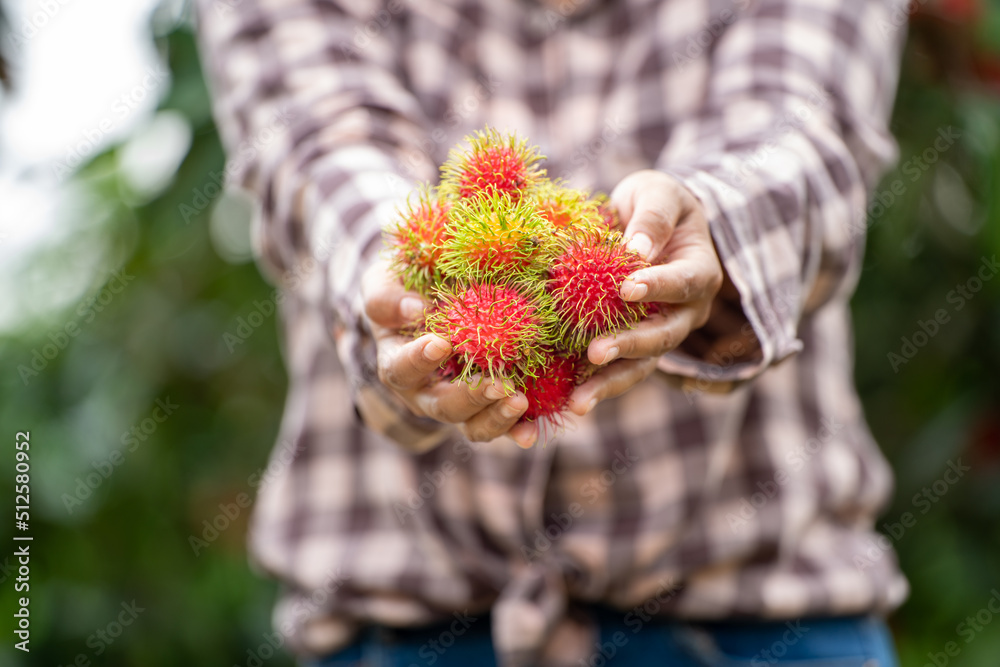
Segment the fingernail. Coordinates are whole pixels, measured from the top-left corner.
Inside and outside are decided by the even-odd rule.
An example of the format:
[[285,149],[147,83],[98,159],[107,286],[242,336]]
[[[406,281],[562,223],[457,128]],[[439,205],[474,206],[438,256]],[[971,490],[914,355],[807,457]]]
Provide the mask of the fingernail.
[[424,304],[420,299],[413,297],[404,297],[399,304],[400,312],[404,320],[408,322],[416,320],[422,317],[424,310]]
[[639,254],[643,259],[647,259],[652,247],[652,241],[649,236],[641,232],[635,234],[629,241],[627,246],[629,250],[631,250]]
[[423,350],[423,355],[427,360],[437,362],[442,360],[449,352],[448,348],[444,347],[436,340],[430,340],[425,346]]
[[508,419],[514,418],[519,415],[521,411],[512,405],[511,402],[505,402],[501,404],[500,411],[503,416]]
[[615,346],[609,349],[601,363],[602,366],[609,363],[615,359],[619,353],[619,347]]
[[588,403],[585,410],[584,414],[590,413],[594,408],[598,402],[598,398],[592,398]]
[[624,299],[631,301],[639,300],[647,294],[648,290],[648,286],[643,283],[638,283],[631,279],[627,279],[622,282],[621,291]]
[[499,400],[505,396],[504,392],[495,385],[491,384],[485,388],[484,393],[485,397],[491,400]]

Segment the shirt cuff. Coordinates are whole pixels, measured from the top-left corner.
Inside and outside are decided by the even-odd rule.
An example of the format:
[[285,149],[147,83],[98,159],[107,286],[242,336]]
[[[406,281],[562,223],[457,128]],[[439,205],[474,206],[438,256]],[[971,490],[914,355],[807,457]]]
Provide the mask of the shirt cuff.
[[[755,336],[760,352],[749,360],[742,359],[749,345],[736,339],[709,354],[692,355],[680,349],[660,357],[658,368],[669,375],[677,376],[676,381],[685,392],[725,393],[758,376],[771,366],[802,350],[803,344],[797,335],[801,288],[799,279],[775,280],[765,264],[769,261],[766,235],[762,236],[754,222],[764,216],[779,220],[764,197],[750,198],[709,171],[687,167],[661,169],[685,186],[703,205],[720,261],[737,291],[745,320],[741,331],[733,332],[747,338]],[[752,237],[750,231],[759,232]]]

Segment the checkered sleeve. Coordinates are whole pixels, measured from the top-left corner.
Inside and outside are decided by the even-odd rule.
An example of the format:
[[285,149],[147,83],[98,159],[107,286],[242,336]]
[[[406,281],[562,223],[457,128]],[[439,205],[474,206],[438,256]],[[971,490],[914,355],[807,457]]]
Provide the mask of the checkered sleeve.
[[895,91],[902,31],[893,13],[903,11],[894,0],[737,0],[735,12],[728,10],[733,23],[718,40],[709,60],[712,70],[700,110],[676,125],[656,166],[679,179],[704,204],[719,257],[738,292],[743,311],[761,348],[753,362],[722,364],[707,359],[673,358],[664,370],[691,377],[707,376],[724,382],[746,380],[802,348],[797,332],[800,319],[836,295],[854,288],[863,249],[866,197],[884,169],[896,158],[896,146],[886,126]]
[[402,2],[319,2],[315,0],[198,0],[197,13],[202,53],[214,99],[217,120],[228,155],[227,180],[251,191],[261,205],[253,239],[262,268],[282,287],[320,311],[334,335],[357,398],[379,395],[385,403],[360,413],[380,412],[383,424],[399,421],[385,418],[386,409],[407,420],[384,387],[375,393],[374,346],[364,330],[360,292],[361,275],[382,249],[381,232],[417,181],[432,179],[436,170],[419,149],[426,122],[418,102],[399,80],[398,47]]

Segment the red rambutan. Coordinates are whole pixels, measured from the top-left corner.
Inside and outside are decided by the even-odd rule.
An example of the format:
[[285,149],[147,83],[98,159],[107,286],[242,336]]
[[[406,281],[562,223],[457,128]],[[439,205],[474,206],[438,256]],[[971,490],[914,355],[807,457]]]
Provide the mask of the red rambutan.
[[536,377],[528,378],[523,389],[528,401],[528,408],[521,418],[521,422],[533,422],[544,418],[556,426],[561,425],[560,415],[568,403],[571,395],[578,382],[577,366],[578,360],[575,355],[566,356],[547,351],[544,363],[538,370]]
[[511,134],[506,136],[491,128],[486,128],[485,132],[478,132],[465,138],[471,147],[465,151],[452,150],[448,160],[442,167],[442,189],[463,199],[483,195],[506,195],[516,201],[542,178],[545,172],[536,166],[540,158],[535,147],[528,147],[526,141],[517,139],[516,135]]
[[561,323],[564,341],[570,349],[578,350],[586,347],[594,337],[606,334],[618,329],[630,327],[647,315],[646,303],[626,302],[620,295],[620,287],[626,277],[649,264],[623,244],[623,237],[619,232],[597,233],[592,232],[572,240],[550,266],[548,288]]
[[393,268],[403,281],[405,288],[423,293],[440,277],[438,263],[442,250],[441,246],[449,237],[446,225],[451,204],[428,189],[420,192],[415,202],[411,200],[406,210],[397,224],[386,232],[393,260]]
[[545,294],[529,296],[511,284],[469,283],[438,290],[438,306],[427,318],[427,329],[449,340],[454,350],[454,370],[460,379],[467,379],[476,372],[482,372],[485,377],[503,379],[530,377],[543,360],[541,349],[551,335],[552,325],[551,309],[544,304]]
[[441,379],[450,381],[462,376],[465,365],[461,356],[451,355],[443,361],[437,372],[437,376]]

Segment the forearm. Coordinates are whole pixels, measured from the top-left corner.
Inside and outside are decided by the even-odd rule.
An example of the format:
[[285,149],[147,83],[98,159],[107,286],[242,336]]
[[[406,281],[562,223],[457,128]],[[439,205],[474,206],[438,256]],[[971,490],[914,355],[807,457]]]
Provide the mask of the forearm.
[[879,0],[859,0],[837,4],[816,0],[791,7],[783,0],[764,0],[754,5],[722,38],[714,55],[714,74],[702,109],[675,128],[657,166],[680,181],[703,205],[721,261],[740,296],[740,309],[760,348],[759,359],[721,366],[708,358],[676,358],[663,364],[685,375],[711,375],[721,381],[746,380],[802,348],[796,331],[801,317],[854,286],[863,248],[863,213],[868,192],[896,154],[887,123],[894,93],[898,63],[899,35],[883,35],[874,27],[891,12],[893,4]]

